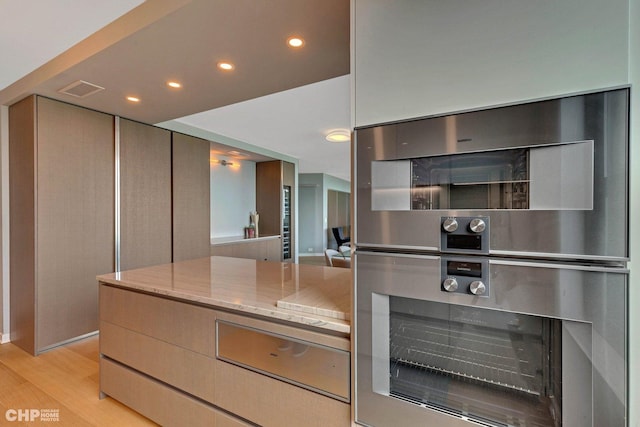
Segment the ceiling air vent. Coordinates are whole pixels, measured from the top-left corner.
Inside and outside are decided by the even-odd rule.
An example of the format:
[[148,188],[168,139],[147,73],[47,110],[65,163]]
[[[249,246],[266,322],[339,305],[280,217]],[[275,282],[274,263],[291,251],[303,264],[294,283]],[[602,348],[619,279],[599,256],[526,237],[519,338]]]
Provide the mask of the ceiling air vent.
[[103,90],[104,88],[82,80],[78,80],[63,88],[58,91],[60,93],[72,96],[79,98],[83,98],[94,94]]

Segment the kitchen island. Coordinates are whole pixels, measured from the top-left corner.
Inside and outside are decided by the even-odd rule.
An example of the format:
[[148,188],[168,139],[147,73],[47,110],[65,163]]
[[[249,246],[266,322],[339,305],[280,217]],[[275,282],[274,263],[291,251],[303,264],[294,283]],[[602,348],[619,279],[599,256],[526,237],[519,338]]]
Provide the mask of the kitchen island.
[[350,339],[351,275],[349,270],[325,267],[212,256],[205,258],[98,276],[100,291],[100,391],[163,425],[205,425],[209,426],[282,425],[350,426]]

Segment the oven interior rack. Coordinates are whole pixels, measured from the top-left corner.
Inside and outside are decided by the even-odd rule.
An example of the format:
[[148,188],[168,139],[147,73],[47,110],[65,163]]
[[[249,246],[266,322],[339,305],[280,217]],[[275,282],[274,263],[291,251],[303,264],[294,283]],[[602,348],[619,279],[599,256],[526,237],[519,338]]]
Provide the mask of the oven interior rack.
[[438,319],[418,320],[402,315],[394,315],[391,320],[390,341],[390,358],[404,364],[442,374],[476,381],[504,388],[516,390],[536,396],[543,394],[543,377],[542,360],[536,360],[534,354],[540,354],[541,337],[515,333],[511,331],[482,328],[475,325],[443,321]]

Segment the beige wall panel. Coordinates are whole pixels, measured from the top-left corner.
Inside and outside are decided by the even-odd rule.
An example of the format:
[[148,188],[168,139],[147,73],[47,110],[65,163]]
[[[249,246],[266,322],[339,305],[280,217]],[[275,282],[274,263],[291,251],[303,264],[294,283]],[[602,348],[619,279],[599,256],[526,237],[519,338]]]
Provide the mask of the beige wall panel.
[[225,245],[211,245],[210,254],[212,256],[221,256],[234,257],[236,252],[235,247],[237,246],[232,244],[227,244]]
[[264,242],[266,247],[266,259],[264,260],[271,261],[280,261],[282,254],[282,242],[281,238],[275,239],[268,240]]
[[125,290],[105,285],[100,285],[100,319],[126,328],[211,357],[215,357],[215,336],[214,332],[215,314],[213,310],[193,305],[140,293]]
[[250,425],[186,395],[159,382],[138,374],[134,371],[120,365],[107,359],[100,359],[100,390],[163,426],[170,427],[174,426],[233,427],[246,427]]
[[205,400],[212,402],[214,398],[215,380],[215,358],[202,355],[179,346],[168,343],[162,339],[153,338],[121,327],[108,322],[102,321],[100,325],[100,352],[108,357],[155,378]]
[[44,348],[98,329],[98,296],[95,275],[113,272],[114,265],[114,125],[112,116],[44,98],[38,97],[37,210],[37,289],[38,349]]
[[326,427],[350,426],[350,405],[305,389],[247,370],[225,362],[219,361],[216,365],[216,405],[262,426],[269,427],[291,426]]
[[210,178],[209,141],[173,132],[173,262],[210,256]]
[[171,133],[166,130],[120,118],[120,173],[121,217],[120,264],[121,270],[125,270],[172,262],[171,178]]
[[30,353],[35,353],[35,196],[34,191],[35,133],[35,97],[31,96],[10,107],[9,112],[9,145],[10,229],[10,319],[11,341]]
[[231,257],[252,259],[270,261],[280,261],[282,251],[280,238],[273,238],[271,239],[250,241],[244,240],[238,243],[234,243],[211,245],[210,255],[215,256],[227,256]]

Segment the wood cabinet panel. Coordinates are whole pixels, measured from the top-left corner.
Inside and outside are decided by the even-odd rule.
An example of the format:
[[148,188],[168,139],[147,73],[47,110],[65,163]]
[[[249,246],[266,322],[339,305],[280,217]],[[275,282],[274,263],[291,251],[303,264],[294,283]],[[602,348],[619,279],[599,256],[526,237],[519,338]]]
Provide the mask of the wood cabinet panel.
[[100,320],[108,322],[162,340],[210,357],[215,357],[215,312],[210,309],[167,299],[129,291],[105,285],[100,285]]
[[[295,195],[295,164],[278,160],[262,162],[256,163],[256,208],[260,216],[259,231],[261,235],[271,235],[275,234],[284,236],[280,243],[284,245],[285,230],[283,228],[284,210],[283,189],[285,185],[290,187],[290,215],[289,236],[290,258],[285,260],[291,262],[295,257],[295,208],[296,204]],[[280,260],[283,260],[283,248],[281,248]]]
[[113,271],[114,263],[114,128],[112,116],[41,97],[34,96],[26,99],[10,108],[11,263],[12,309],[12,328],[16,343],[34,354],[54,345],[97,330],[98,326],[98,302],[94,276]]
[[9,146],[10,226],[10,319],[11,341],[28,352],[34,354],[36,350],[35,339],[36,310],[35,257],[35,182],[36,122],[35,97],[31,96],[13,105],[9,108]]
[[38,329],[38,348],[43,348],[98,329],[98,297],[95,276],[114,271],[114,118],[109,115],[39,97],[38,105],[37,202],[37,245],[38,299],[37,303]]
[[172,210],[171,181],[171,132],[160,128],[120,118],[120,204],[121,225],[120,248],[120,269],[125,270],[166,263],[170,263],[172,259]]
[[210,234],[210,177],[209,142],[205,140],[178,133],[173,133],[172,151],[173,173],[173,262],[209,256]]
[[282,235],[282,161],[268,161],[256,163],[256,209],[260,215],[259,226],[259,231],[260,235]]
[[101,391],[148,417],[163,426],[242,427],[247,427],[251,425],[174,389],[167,387],[161,383],[108,359],[102,358],[100,362],[100,383]]

